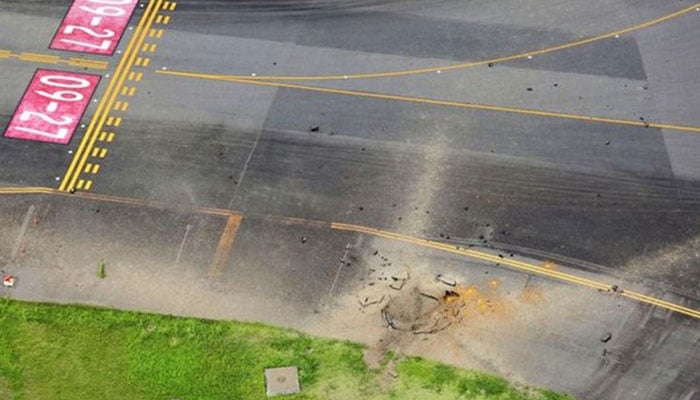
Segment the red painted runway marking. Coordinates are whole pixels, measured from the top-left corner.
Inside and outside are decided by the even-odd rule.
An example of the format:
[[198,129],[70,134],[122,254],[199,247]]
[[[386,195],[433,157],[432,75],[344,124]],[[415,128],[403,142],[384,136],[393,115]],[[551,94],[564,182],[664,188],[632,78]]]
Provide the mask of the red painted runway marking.
[[3,137],[63,144],[69,143],[78,125],[101,78],[99,75],[75,73],[62,71],[43,69],[37,69],[22,98],[5,132]]
[[138,0],[75,0],[63,20],[61,25],[55,35],[49,49],[64,50],[103,55],[112,55],[115,50],[136,7]]

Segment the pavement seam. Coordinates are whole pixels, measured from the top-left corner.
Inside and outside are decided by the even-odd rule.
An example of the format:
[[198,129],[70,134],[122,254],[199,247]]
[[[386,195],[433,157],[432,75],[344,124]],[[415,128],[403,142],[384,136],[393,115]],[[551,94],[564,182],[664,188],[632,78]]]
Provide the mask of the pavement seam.
[[700,133],[700,127],[656,122],[645,120],[633,120],[575,114],[560,112],[485,104],[399,95],[376,92],[372,92],[330,88],[319,86],[274,82],[258,81],[247,79],[239,79],[224,75],[203,74],[194,72],[189,72],[161,70],[155,73],[165,75],[227,82],[278,88],[284,88],[357,97],[417,103],[494,112],[502,112],[516,114],[572,120],[588,122],[630,126],[641,128],[649,128],[666,129],[687,132]]

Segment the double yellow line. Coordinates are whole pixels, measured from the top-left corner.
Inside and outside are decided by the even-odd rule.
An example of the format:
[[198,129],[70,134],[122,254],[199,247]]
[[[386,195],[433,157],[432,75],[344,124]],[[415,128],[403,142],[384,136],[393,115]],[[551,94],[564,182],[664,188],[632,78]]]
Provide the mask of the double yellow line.
[[[456,246],[369,227],[342,223],[330,223],[331,229],[361,233],[435,249],[473,258],[505,265],[527,272],[599,290],[616,293],[621,296],[643,303],[652,305],[679,313],[693,318],[700,319],[700,311],[639,293],[627,290],[619,290],[613,285],[561,272],[547,268],[479,251],[460,248]],[[42,187],[0,187],[0,194],[41,194],[77,197],[102,202],[107,202],[138,207],[152,207],[158,209],[186,210],[192,212],[223,216],[227,217],[227,224],[223,232],[214,258],[209,270],[211,274],[216,274],[225,259],[227,253],[232,245],[241,221],[244,216],[227,209],[179,207],[173,204],[117,196],[99,195],[83,192],[72,195],[54,189]],[[309,223],[319,226],[328,226],[327,222],[308,220],[291,217],[273,217],[274,219],[293,223]]]
[[0,187],[0,194],[54,194],[55,190],[50,188],[42,187]]
[[58,188],[61,192],[73,190],[80,175],[94,146],[99,133],[103,127],[129,71],[132,67],[135,59],[164,0],[151,0],[148,5],[116,69],[113,77],[99,103],[96,112],[91,120],[87,130]]
[[57,56],[45,54],[24,52],[20,53],[14,53],[8,50],[0,50],[0,59],[5,58],[10,58],[22,61],[39,63],[58,64],[63,64],[71,66],[98,69],[107,69],[109,64],[105,61],[94,60],[79,58],[74,58],[64,59]]
[[700,311],[662,300],[627,290],[617,290],[616,286],[534,265],[516,260],[478,251],[460,248],[455,246],[433,241],[426,239],[422,239],[368,227],[341,223],[331,223],[331,229],[349,231],[367,234],[435,249],[486,261],[506,265],[527,272],[600,290],[618,293],[623,296],[640,302],[653,305],[670,310],[695,318],[700,319]]

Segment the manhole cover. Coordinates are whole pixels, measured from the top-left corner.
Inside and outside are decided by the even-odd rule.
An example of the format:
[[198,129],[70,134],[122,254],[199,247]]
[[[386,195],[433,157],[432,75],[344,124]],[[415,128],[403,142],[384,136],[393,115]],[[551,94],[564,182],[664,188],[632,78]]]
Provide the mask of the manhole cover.
[[268,397],[280,395],[292,394],[300,392],[300,386],[298,380],[298,371],[297,367],[281,367],[279,368],[269,368],[265,370],[265,375],[267,395]]

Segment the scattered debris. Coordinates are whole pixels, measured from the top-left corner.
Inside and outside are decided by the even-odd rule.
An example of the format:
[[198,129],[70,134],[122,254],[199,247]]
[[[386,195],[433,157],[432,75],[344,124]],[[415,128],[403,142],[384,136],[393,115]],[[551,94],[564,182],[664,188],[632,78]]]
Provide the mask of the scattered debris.
[[410,276],[408,272],[409,271],[405,271],[400,274],[396,274],[391,276],[392,280],[397,281],[406,281],[410,279]]
[[435,277],[436,282],[437,281],[440,282],[449,286],[455,287],[456,285],[456,281],[452,279],[444,277],[443,275],[439,274]]
[[419,291],[419,294],[423,296],[436,301],[436,302],[440,302],[439,298],[438,297],[424,291]]
[[320,128],[320,126],[318,125],[314,125],[309,128],[310,132],[319,132]]
[[306,243],[308,239],[308,237],[306,236],[302,236],[301,239],[301,243]]
[[600,338],[600,341],[604,343],[606,343],[611,340],[612,336],[613,335],[609,332],[605,332]]
[[532,87],[528,87],[527,89],[526,87],[526,91],[533,91],[533,88]]
[[384,294],[380,297],[365,297],[359,302],[362,307],[366,307],[371,305],[378,304],[382,303],[385,298]]
[[396,290],[401,290],[404,286],[406,281],[404,280],[397,280],[388,285],[390,288]]
[[387,326],[393,329],[397,329],[397,328],[393,321],[390,317],[386,310],[386,307],[381,310],[381,314],[382,318]]
[[617,285],[612,285],[610,288],[611,291],[618,293],[623,293],[624,291]]
[[9,274],[3,276],[3,286],[8,287],[13,287],[15,284],[15,278],[13,275]]

